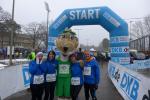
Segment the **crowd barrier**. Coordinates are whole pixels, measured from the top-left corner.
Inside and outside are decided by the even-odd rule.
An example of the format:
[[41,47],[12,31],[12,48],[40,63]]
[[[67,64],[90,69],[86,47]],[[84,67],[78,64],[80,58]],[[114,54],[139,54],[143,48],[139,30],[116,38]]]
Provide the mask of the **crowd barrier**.
[[135,70],[142,69],[150,69],[150,59],[146,59],[148,60],[134,60],[133,64],[130,64],[126,65],[127,68]]
[[29,88],[29,84],[30,80],[28,70],[28,64],[23,64],[25,65],[20,65],[8,67],[0,70],[0,97],[2,100],[7,97],[15,93],[26,89]]
[[[125,100],[149,100],[150,98],[150,78],[148,78],[136,72],[124,67],[124,66],[118,64],[110,61],[108,65],[108,73],[110,78],[117,89],[118,91],[122,96]],[[2,100],[7,97],[15,93],[26,89],[29,88],[30,80],[30,76],[28,70],[28,64],[24,64],[22,65],[12,66],[7,68],[1,69],[0,72],[0,97]]]
[[122,96],[124,99],[125,100],[150,100],[150,78],[148,78],[140,74],[139,73],[124,67],[124,66],[118,64],[110,61],[108,65],[108,72],[109,76],[112,81],[114,85],[118,91]]

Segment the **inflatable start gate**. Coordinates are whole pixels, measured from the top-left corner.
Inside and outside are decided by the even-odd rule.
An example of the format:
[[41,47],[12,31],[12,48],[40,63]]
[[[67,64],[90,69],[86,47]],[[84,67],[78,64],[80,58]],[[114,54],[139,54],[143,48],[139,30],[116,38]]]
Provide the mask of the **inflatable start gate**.
[[48,50],[56,48],[55,47],[55,40],[58,35],[63,32],[65,28],[69,28],[76,25],[100,25],[110,33],[110,43],[111,55],[112,61],[116,62],[120,64],[129,64],[130,60],[129,57],[129,53],[128,51],[129,47],[128,28],[128,27],[127,23],[116,14],[110,9],[107,7],[94,7],[92,8],[87,8],[69,9],[65,10],[54,22],[49,28],[48,46]]

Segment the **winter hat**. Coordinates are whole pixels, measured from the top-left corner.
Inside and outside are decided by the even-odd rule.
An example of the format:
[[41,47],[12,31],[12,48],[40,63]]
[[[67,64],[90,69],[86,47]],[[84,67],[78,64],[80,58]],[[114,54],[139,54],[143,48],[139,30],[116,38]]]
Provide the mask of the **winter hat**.
[[40,54],[41,55],[43,56],[43,53],[42,52],[38,52],[36,55],[37,58]]

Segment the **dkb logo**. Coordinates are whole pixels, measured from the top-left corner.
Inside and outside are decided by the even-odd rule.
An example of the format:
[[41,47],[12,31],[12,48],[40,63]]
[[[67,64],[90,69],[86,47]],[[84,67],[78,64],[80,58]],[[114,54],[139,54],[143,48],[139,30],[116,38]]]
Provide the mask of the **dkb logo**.
[[138,93],[139,87],[139,80],[135,77],[134,77],[131,75],[127,73],[124,73],[122,79],[121,84],[120,82],[120,86],[128,97],[131,99],[129,100],[137,100]]

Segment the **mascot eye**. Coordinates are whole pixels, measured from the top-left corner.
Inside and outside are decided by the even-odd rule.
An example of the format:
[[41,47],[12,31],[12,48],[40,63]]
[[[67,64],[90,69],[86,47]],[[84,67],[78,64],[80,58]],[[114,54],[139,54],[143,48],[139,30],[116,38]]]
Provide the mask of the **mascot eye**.
[[70,36],[70,39],[73,40],[74,38],[74,36]]

